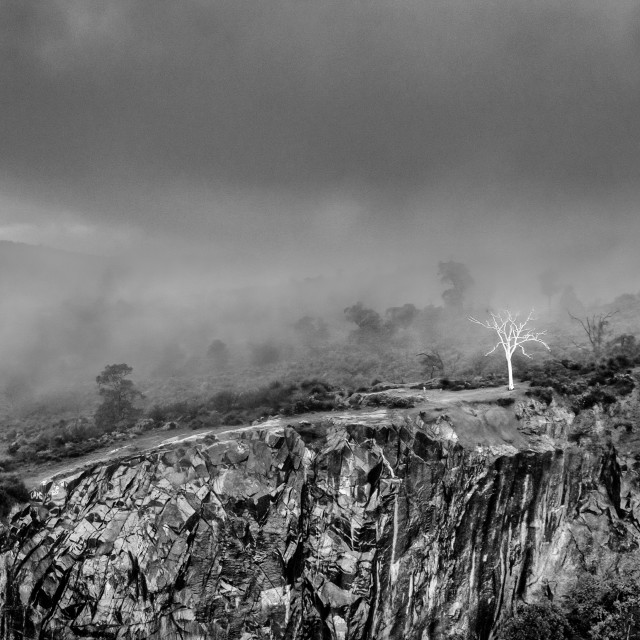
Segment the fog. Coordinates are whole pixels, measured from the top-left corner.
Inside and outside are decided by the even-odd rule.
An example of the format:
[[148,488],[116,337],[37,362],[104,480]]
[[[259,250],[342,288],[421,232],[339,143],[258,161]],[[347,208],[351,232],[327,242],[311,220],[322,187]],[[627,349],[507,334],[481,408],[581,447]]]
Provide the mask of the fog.
[[[306,316],[327,326],[329,343],[346,343],[355,328],[344,311],[358,302],[389,319],[388,309],[412,303],[418,309],[444,309],[448,304],[446,291],[451,285],[441,280],[439,266],[431,257],[413,256],[413,263],[382,261],[373,269],[334,269],[314,277],[300,275],[257,277],[250,281],[227,279],[200,258],[175,260],[161,256],[109,257],[75,253],[6,241],[0,243],[2,270],[0,288],[5,310],[0,341],[0,383],[9,402],[65,391],[95,391],[94,378],[107,363],[126,362],[133,366],[138,380],[168,380],[177,377],[220,373],[207,362],[207,351],[214,340],[222,340],[233,354],[233,367],[240,372],[251,364],[251,351],[255,345],[275,344],[293,361],[311,357],[301,346],[297,323]],[[474,282],[465,294],[465,307],[452,313],[447,340],[453,345],[462,338],[456,336],[467,312],[481,313],[504,306],[525,312],[535,307],[537,317],[547,324],[567,317],[561,296],[564,286],[574,286],[576,270],[533,269],[529,272],[498,268],[489,259],[464,262]],[[613,300],[611,296],[599,301],[583,296],[590,289],[574,287],[585,310]],[[403,345],[413,355],[432,346],[426,337]],[[553,293],[550,301],[540,281],[544,272],[550,280]],[[423,321],[415,321],[415,337],[430,334]]]
[[0,114],[0,239],[22,244],[1,244],[3,304],[0,350],[4,380],[25,377],[41,386],[93,379],[102,363],[124,361],[149,375],[163,360],[187,360],[217,339],[240,345],[289,335],[292,324],[305,315],[325,318],[347,334],[343,309],[359,300],[383,313],[389,306],[442,304],[438,262],[453,260],[467,264],[474,279],[476,305],[543,309],[548,302],[540,290],[539,274],[550,269],[586,303],[610,301],[624,292],[638,293],[640,218],[640,10],[635,2],[494,0],[479,4],[468,0],[343,2],[163,1],[10,0],[2,4],[0,65],[3,93]]

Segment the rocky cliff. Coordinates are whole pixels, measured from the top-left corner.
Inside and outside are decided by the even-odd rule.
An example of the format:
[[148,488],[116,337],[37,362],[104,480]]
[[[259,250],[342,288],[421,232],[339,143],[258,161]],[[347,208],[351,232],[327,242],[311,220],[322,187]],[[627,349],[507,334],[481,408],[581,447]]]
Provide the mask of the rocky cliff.
[[637,402],[606,415],[596,407],[577,416],[558,405],[490,390],[412,397],[409,391],[397,390],[398,405],[416,405],[406,409],[370,408],[365,396],[354,411],[319,415],[302,421],[273,420],[258,426],[168,444],[154,451],[91,467],[47,484],[34,503],[17,513],[3,535],[0,563],[1,638],[226,639],[383,639],[499,638],[501,625],[516,601],[561,597],[581,569],[616,569],[638,560],[640,501],[633,446]]

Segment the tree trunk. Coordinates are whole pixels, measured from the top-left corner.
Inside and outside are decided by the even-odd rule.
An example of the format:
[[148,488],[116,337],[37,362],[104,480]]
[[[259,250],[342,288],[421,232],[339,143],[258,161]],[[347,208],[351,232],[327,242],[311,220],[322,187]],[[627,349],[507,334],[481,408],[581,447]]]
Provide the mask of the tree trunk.
[[507,356],[508,372],[508,389],[513,391],[514,387],[513,378],[512,365],[511,358],[508,354]]

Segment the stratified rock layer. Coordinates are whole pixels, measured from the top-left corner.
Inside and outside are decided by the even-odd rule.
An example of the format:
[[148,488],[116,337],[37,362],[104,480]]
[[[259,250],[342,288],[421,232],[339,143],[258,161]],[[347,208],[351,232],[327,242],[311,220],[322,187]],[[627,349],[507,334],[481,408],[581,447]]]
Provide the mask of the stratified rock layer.
[[[18,512],[5,536],[0,566],[0,593],[3,599],[1,634],[5,638],[239,639],[436,639],[452,637],[493,638],[516,600],[563,595],[580,568],[614,568],[637,556],[638,477],[609,444],[569,444],[573,414],[529,400],[510,407],[488,404],[438,406],[429,400],[422,410],[353,412],[288,426],[275,422],[198,441],[177,443],[149,453],[90,468],[49,486],[41,503]],[[591,412],[591,432],[598,429],[599,414]]]

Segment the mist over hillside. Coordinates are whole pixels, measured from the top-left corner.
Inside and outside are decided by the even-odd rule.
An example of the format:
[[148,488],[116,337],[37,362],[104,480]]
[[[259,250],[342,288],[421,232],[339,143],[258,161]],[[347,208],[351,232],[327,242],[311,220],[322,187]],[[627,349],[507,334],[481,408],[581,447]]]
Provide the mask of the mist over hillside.
[[[350,371],[361,380],[383,373],[378,366],[337,363],[338,356],[322,371],[323,355],[351,344],[353,360],[389,349],[406,362],[405,375],[420,376],[419,353],[442,348],[457,350],[467,358],[490,343],[490,337],[471,331],[466,315],[506,307],[526,313],[535,307],[538,325],[565,327],[549,337],[550,342],[564,340],[563,349],[579,340],[581,329],[567,317],[567,309],[582,316],[603,309],[623,309],[613,320],[620,333],[637,331],[634,315],[638,298],[632,293],[617,303],[612,296],[598,301],[587,284],[565,279],[576,271],[535,270],[524,264],[503,274],[490,269],[488,261],[450,262],[467,268],[472,282],[464,292],[464,305],[457,309],[447,305],[446,290],[452,286],[443,280],[437,263],[427,256],[394,263],[393,256],[366,270],[336,270],[313,277],[265,277],[255,283],[234,281],[199,259],[179,261],[172,257],[142,255],[96,256],[19,243],[0,242],[0,285],[5,312],[0,337],[0,388],[4,409],[9,415],[46,398],[68,397],[87,411],[96,400],[95,377],[107,363],[126,362],[134,368],[134,378],[156,397],[173,380],[176,393],[196,394],[235,385],[248,384],[313,372],[334,381],[348,379]],[[369,339],[357,316],[346,311],[358,304],[378,317],[379,336]],[[224,344],[225,356],[216,360],[214,342]],[[413,308],[406,320],[400,320],[404,306]]]

